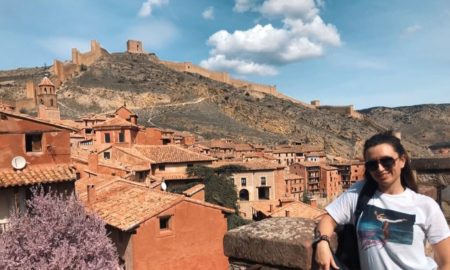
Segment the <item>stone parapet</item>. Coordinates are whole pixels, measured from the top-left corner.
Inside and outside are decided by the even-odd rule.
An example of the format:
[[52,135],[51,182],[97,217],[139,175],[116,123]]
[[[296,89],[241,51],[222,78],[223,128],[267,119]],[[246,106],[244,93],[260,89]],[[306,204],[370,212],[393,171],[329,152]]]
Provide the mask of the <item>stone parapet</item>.
[[[312,253],[312,241],[314,228],[316,223],[312,220],[300,218],[293,218],[284,217],[280,218],[271,218],[249,224],[229,231],[224,238],[224,250],[225,254],[229,259],[230,265],[229,269],[237,270],[254,269],[311,269]],[[332,245],[335,246],[335,238],[333,238]]]

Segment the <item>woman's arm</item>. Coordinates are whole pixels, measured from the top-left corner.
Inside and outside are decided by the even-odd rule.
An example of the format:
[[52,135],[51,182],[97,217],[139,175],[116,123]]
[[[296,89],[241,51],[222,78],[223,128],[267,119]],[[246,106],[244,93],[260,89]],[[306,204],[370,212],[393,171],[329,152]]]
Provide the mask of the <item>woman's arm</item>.
[[447,238],[433,245],[432,246],[434,252],[434,256],[437,263],[439,267],[437,268],[440,270],[450,270],[450,237],[447,237]]
[[[339,269],[334,260],[331,251],[328,241],[321,241],[317,243],[315,259],[321,269],[328,270],[332,267],[335,269]],[[321,235],[326,235],[331,238],[335,228],[337,225],[333,218],[329,214],[325,214],[320,221],[317,226],[317,230],[319,231]]]

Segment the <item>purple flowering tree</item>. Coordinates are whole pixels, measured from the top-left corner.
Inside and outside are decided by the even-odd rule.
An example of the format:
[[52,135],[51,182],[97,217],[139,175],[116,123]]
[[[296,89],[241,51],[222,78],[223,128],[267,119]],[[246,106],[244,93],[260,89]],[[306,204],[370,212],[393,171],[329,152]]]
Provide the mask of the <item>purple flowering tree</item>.
[[108,237],[104,222],[94,215],[86,213],[84,207],[73,195],[69,196],[58,195],[53,192],[45,193],[41,190],[33,190],[33,198],[27,202],[28,210],[23,213],[12,213],[9,230],[0,235],[0,269],[118,269],[118,256],[114,245]]

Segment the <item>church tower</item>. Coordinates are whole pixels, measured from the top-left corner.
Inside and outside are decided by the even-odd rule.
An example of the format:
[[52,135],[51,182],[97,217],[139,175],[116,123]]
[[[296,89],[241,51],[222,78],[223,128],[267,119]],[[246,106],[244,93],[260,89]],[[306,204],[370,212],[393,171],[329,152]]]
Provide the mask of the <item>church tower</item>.
[[44,77],[39,84],[38,87],[36,95],[36,101],[38,106],[43,105],[49,108],[56,108],[57,106],[57,101],[56,88],[54,84],[47,78],[49,77]]

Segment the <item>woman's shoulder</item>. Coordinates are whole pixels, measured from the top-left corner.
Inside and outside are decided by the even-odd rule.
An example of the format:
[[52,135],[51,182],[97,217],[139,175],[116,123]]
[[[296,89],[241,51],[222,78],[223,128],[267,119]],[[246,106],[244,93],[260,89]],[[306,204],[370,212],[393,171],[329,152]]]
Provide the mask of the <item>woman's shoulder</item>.
[[431,197],[427,195],[422,194],[414,191],[408,188],[406,190],[409,194],[413,199],[413,201],[419,204],[423,205],[427,205],[430,207],[439,207],[437,202]]

